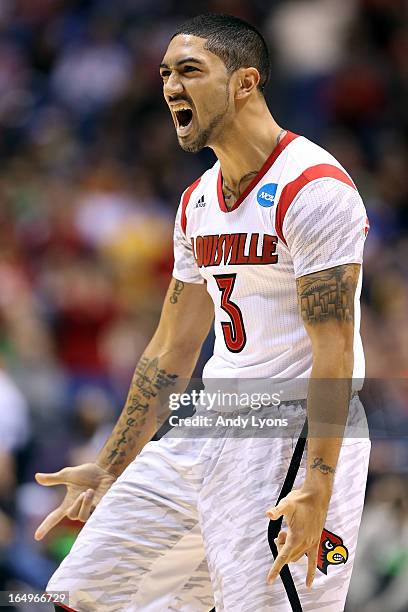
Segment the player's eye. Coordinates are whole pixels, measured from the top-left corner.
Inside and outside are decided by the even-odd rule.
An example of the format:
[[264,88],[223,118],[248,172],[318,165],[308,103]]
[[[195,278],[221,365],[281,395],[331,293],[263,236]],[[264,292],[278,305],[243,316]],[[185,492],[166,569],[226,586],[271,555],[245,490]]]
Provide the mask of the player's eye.
[[326,540],[325,543],[325,547],[330,550],[334,548],[333,544],[328,540]]
[[194,71],[198,72],[198,69],[196,67],[192,66],[185,66],[184,71],[185,72],[194,72]]
[[162,70],[160,74],[161,78],[166,78],[170,76],[170,71],[168,70]]

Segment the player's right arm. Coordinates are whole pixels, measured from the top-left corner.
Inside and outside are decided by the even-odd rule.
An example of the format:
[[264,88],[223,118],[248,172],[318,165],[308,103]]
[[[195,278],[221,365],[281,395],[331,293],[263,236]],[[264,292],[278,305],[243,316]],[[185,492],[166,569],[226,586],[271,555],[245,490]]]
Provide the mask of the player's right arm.
[[190,378],[199,356],[202,344],[208,333],[213,319],[213,306],[204,284],[185,283],[173,278],[166,295],[158,328],[142,356],[135,370],[124,409],[112,433],[98,457],[97,463],[111,474],[118,476],[137,455],[168,416],[167,400],[169,393],[183,392]]
[[54,474],[35,474],[38,483],[48,486],[63,484],[67,486],[67,493],[61,505],[46,518],[36,531],[35,538],[40,540],[65,516],[85,522],[93,509],[115,480],[148,442],[168,415],[166,400],[170,393],[183,392],[190,378],[198,358],[202,344],[208,334],[213,318],[213,306],[205,285],[197,282],[188,283],[173,278],[167,291],[159,324],[155,333],[136,367],[124,408],[112,432],[95,462],[64,469]]

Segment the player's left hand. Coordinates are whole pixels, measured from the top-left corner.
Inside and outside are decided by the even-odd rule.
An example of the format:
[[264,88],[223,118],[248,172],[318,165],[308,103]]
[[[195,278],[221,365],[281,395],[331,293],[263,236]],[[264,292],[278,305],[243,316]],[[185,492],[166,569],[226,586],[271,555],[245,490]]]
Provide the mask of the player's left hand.
[[315,576],[317,564],[320,540],[326,518],[330,497],[324,492],[311,491],[303,488],[291,491],[276,507],[271,507],[265,515],[273,521],[283,516],[288,527],[288,531],[281,530],[275,541],[278,549],[278,554],[267,578],[267,583],[272,584],[279,574],[283,566],[291,562],[296,562],[306,554],[308,558],[308,566],[306,580],[306,587],[311,587]]

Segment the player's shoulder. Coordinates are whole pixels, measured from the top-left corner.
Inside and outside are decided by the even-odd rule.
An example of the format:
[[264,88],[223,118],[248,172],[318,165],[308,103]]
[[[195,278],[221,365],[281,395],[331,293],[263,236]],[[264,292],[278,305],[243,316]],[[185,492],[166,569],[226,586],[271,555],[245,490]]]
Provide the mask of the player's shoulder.
[[328,151],[321,146],[302,136],[298,136],[292,140],[286,148],[286,155],[281,169],[275,207],[275,227],[278,235],[284,243],[284,233],[292,222],[297,228],[303,223],[307,225],[310,219],[314,219],[315,227],[324,222],[332,220],[343,211],[351,216],[358,213],[359,217],[366,217],[364,205],[353,179],[337,159]]
[[186,232],[187,218],[187,211],[190,206],[191,208],[191,202],[194,200],[197,206],[204,205],[204,198],[207,191],[212,191],[216,185],[219,171],[219,163],[218,161],[194,181],[183,191],[180,204],[181,225],[184,232]]
[[295,135],[296,137],[292,139],[287,148],[292,157],[303,158],[307,159],[308,156],[327,156],[331,158],[331,159],[335,159],[333,155],[326,149],[320,145],[311,140],[305,136],[301,135]]
[[331,179],[337,181],[356,190],[356,186],[351,176],[338,160],[325,148],[303,136],[299,136],[293,139],[287,148],[287,153],[284,173],[287,183],[306,184],[322,179]]

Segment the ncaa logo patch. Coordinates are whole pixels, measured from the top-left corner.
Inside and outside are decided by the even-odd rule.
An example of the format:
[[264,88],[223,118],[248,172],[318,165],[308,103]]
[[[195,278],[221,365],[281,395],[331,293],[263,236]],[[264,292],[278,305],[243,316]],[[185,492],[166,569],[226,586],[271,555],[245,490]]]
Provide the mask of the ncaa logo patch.
[[262,186],[259,190],[257,194],[257,198],[258,204],[264,207],[272,207],[275,203],[275,197],[278,185],[274,183],[270,183]]

